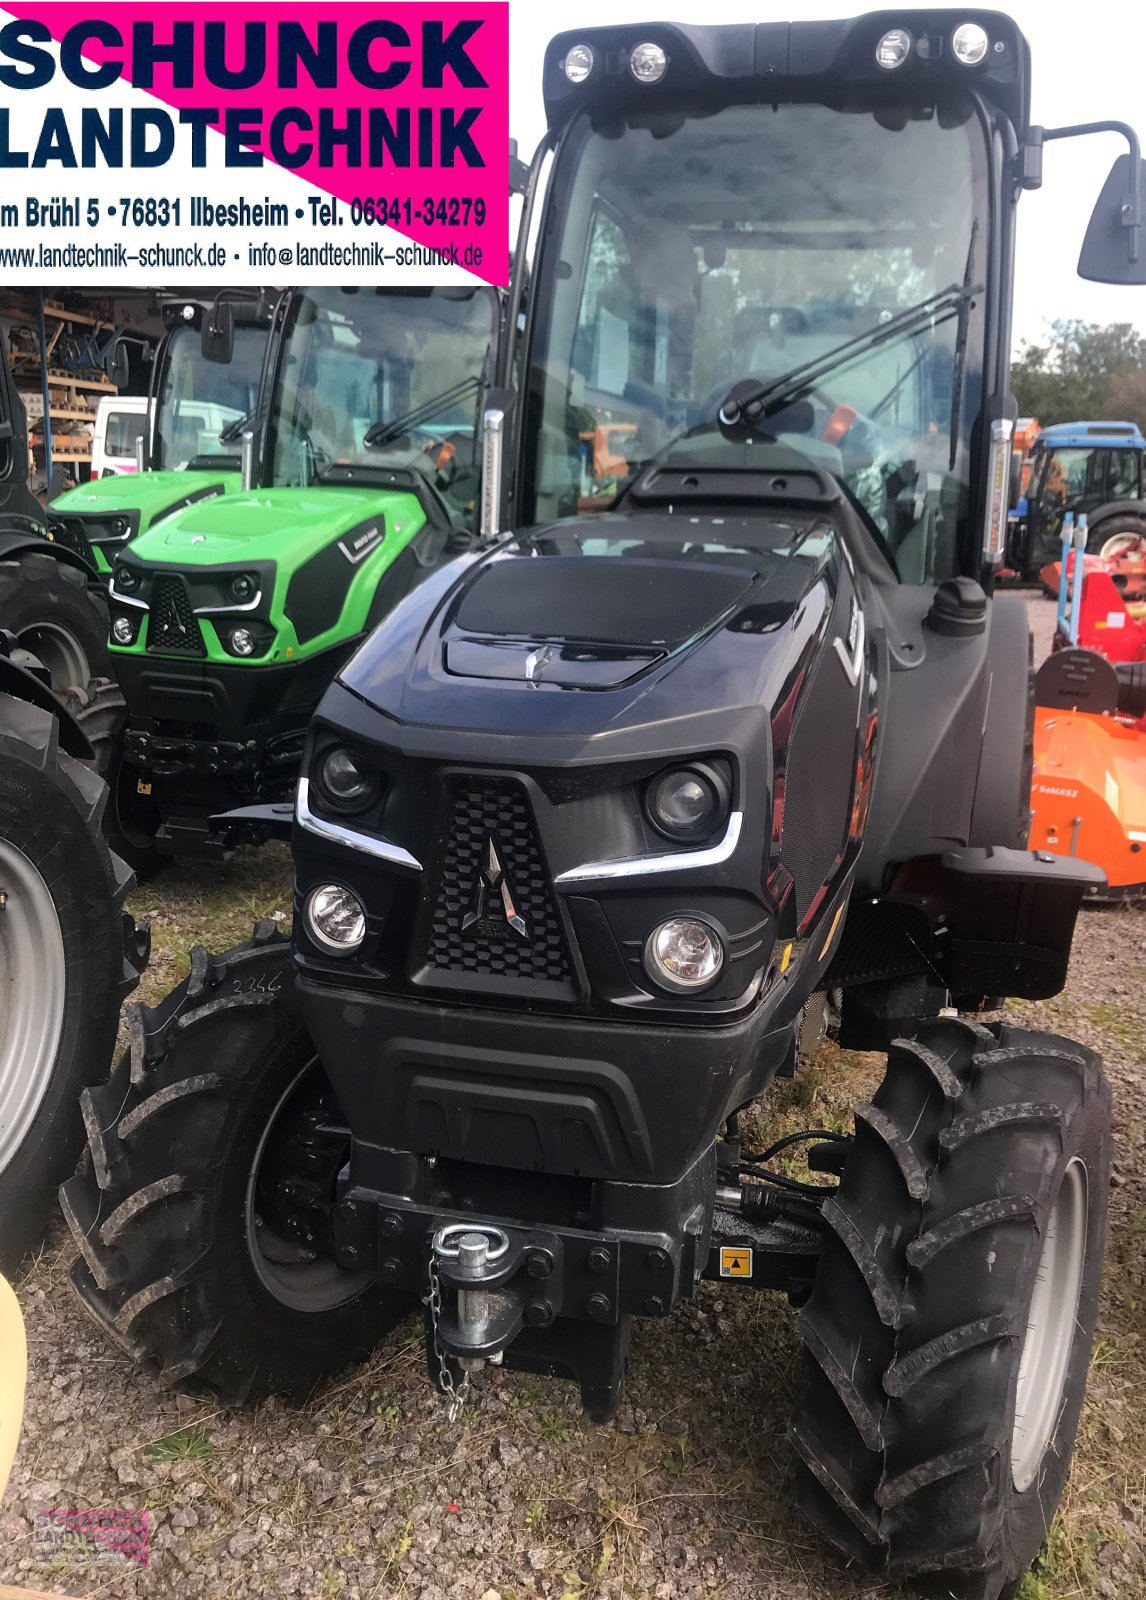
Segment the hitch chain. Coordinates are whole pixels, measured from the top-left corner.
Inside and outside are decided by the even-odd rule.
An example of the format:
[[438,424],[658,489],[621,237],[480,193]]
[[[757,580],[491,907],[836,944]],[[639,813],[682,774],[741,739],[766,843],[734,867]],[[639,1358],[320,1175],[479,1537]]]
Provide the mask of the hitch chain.
[[470,1375],[468,1371],[464,1372],[460,1384],[455,1386],[454,1377],[439,1339],[439,1326],[441,1306],[441,1292],[438,1265],[435,1252],[431,1247],[428,1270],[429,1293],[423,1299],[423,1303],[429,1307],[434,1350],[439,1366],[439,1386],[445,1400],[447,1420],[452,1425],[456,1424],[460,1419],[470,1392]]

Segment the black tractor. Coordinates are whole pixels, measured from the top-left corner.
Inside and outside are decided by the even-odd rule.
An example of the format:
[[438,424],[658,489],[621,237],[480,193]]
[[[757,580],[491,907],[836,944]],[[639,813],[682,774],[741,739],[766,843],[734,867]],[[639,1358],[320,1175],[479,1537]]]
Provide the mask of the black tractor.
[[[1111,1155],[1109,1091],[1094,1053],[1061,1037],[978,1021],[995,996],[1050,997],[1063,986],[1077,906],[1096,870],[1027,850],[1031,650],[1022,602],[990,597],[1004,542],[1013,416],[1007,373],[1014,204],[1053,132],[1028,125],[1028,46],[996,13],[920,10],[836,23],[610,27],[561,35],[548,49],[544,85],[550,131],[534,166],[508,320],[522,344],[505,350],[484,427],[483,546],[425,579],[344,667],[312,723],[294,812],[296,908],[291,942],[266,927],[226,955],[195,951],[189,980],[139,1020],[111,1083],[86,1099],[90,1160],[62,1193],[79,1252],[73,1280],[87,1307],[153,1373],[210,1384],[226,1403],[312,1386],[421,1304],[431,1376],[456,1412],[487,1362],[574,1379],[595,1419],[617,1407],[633,1318],[665,1318],[705,1280],[784,1292],[800,1311],[808,1379],[790,1428],[804,1507],[833,1544],[887,1578],[941,1576],[944,1594],[981,1600],[1012,1594],[1051,1523],[1068,1468],[1095,1324]],[[808,1174],[783,1170],[793,1136],[749,1147],[742,1115],[798,1063],[828,1019],[845,1046],[888,1050],[886,1078],[847,1134],[803,1133]],[[1145,278],[1136,144],[1112,174],[1084,249],[1084,270],[1119,281]]]

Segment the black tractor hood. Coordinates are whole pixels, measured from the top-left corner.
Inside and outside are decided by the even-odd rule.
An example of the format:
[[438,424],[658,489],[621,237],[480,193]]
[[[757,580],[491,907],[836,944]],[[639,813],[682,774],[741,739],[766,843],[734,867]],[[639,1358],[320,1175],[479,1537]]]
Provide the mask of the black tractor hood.
[[749,709],[760,715],[779,703],[791,673],[821,631],[839,585],[840,533],[820,511],[790,520],[657,514],[579,518],[547,525],[435,575],[407,598],[343,669],[340,683],[375,710],[409,729],[604,740],[710,713]]

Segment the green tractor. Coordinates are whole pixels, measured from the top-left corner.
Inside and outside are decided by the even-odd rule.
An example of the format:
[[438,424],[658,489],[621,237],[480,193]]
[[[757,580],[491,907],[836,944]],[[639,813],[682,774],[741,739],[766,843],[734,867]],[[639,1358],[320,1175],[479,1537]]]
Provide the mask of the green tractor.
[[[273,302],[255,290],[241,296],[226,294],[213,303],[184,298],[167,299],[160,307],[166,333],[155,355],[149,387],[148,432],[141,441],[136,473],[104,477],[68,491],[51,501],[50,526],[57,539],[89,550],[97,570],[106,579],[122,546],[189,505],[239,490],[241,478],[241,436],[256,408]],[[120,334],[106,356],[109,375],[121,390],[131,382],[133,345],[146,352],[146,343],[130,334]]]
[[340,666],[393,605],[448,558],[474,544],[480,460],[479,420],[499,332],[500,298],[494,289],[333,288],[290,289],[274,310],[263,400],[242,441],[244,492],[196,500],[118,551],[110,580],[111,653],[129,714],[112,784],[114,847],[142,873],[169,855],[221,856],[236,843],[265,836],[259,823],[217,822],[220,813],[291,800],[311,712]]

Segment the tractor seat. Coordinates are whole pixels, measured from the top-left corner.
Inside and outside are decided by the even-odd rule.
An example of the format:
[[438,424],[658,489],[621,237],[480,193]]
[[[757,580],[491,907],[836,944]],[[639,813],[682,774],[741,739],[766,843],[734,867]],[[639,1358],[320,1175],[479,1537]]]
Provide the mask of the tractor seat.
[[1119,696],[1119,678],[1114,666],[1103,657],[1090,650],[1073,648],[1054,652],[1041,665],[1035,677],[1035,699],[1038,706],[1049,709],[1077,710],[1098,715],[1113,715],[1117,708]]

